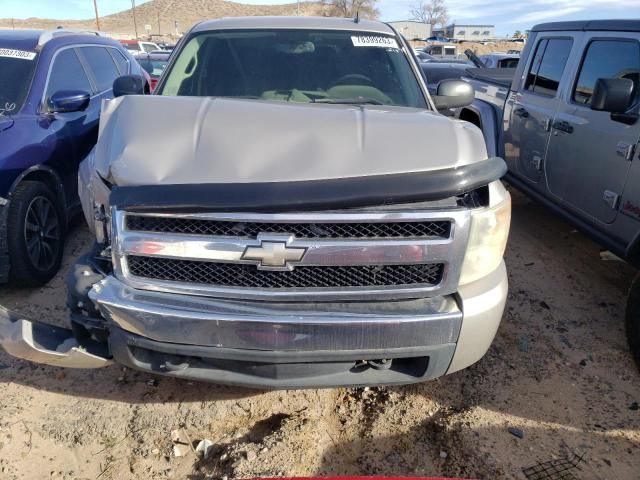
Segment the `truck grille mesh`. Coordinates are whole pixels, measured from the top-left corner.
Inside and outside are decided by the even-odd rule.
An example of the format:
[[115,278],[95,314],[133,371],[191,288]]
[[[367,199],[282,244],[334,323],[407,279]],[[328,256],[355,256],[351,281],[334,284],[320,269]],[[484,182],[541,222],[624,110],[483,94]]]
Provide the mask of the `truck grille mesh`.
[[147,257],[128,255],[127,260],[130,273],[135,276],[167,281],[194,283],[227,287],[277,289],[401,286],[426,286],[439,284],[442,278],[444,268],[443,264],[352,266],[299,266],[291,271],[271,271],[259,270],[253,265],[220,263]]
[[451,223],[447,221],[400,222],[386,223],[277,223],[224,221],[151,216],[127,215],[127,230],[138,231],[239,237],[256,237],[261,233],[290,234],[300,238],[450,238]]

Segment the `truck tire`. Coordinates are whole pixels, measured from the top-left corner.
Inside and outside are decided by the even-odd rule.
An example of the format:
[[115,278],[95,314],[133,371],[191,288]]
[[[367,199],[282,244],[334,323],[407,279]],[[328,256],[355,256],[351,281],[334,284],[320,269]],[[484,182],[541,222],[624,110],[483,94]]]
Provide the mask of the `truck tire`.
[[64,212],[61,202],[46,184],[36,181],[25,181],[18,185],[12,196],[7,219],[7,239],[10,263],[10,282],[17,286],[40,286],[48,282],[60,268],[63,254],[65,227]]
[[638,367],[640,368],[640,274],[638,274],[633,281],[628,295],[625,320],[627,340],[633,357]]

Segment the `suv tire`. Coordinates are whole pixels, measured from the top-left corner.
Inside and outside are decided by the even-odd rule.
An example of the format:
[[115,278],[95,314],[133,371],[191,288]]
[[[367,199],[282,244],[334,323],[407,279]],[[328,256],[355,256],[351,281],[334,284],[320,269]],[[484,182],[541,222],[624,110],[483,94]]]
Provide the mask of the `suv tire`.
[[625,320],[627,340],[633,357],[638,367],[640,368],[640,274],[638,274],[633,281],[628,295]]
[[64,211],[60,201],[46,184],[36,181],[25,181],[18,185],[12,196],[7,221],[8,230],[7,235],[10,264],[10,283],[19,286],[40,286],[46,283],[56,274],[60,267],[62,259],[64,247],[65,222]]

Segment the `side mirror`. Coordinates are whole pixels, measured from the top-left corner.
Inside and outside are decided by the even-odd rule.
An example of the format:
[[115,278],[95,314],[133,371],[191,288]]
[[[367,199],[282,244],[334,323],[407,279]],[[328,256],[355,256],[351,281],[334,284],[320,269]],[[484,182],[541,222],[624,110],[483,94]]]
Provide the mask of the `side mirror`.
[[142,76],[136,75],[127,75],[116,78],[113,84],[113,91],[114,97],[118,97],[126,95],[143,95],[145,92],[145,80]]
[[432,96],[434,102],[437,109],[440,110],[465,107],[473,103],[475,95],[473,87],[465,81],[453,79],[448,79],[440,82],[436,88],[436,95]]
[[49,113],[63,113],[83,111],[86,109],[90,101],[90,94],[84,91],[68,90],[55,92],[47,101],[47,108]]
[[634,84],[632,80],[621,78],[601,78],[596,81],[591,101],[591,110],[602,111],[613,113],[624,113],[631,106],[634,96]]

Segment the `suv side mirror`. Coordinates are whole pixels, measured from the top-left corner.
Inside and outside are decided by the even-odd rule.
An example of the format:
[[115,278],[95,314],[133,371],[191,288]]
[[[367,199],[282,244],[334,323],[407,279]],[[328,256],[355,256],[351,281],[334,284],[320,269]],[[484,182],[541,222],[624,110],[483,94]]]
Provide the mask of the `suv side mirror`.
[[597,111],[603,111],[613,113],[624,113],[632,105],[634,94],[634,84],[632,80],[621,78],[601,78],[596,81],[591,101],[591,109]]
[[437,109],[440,110],[465,107],[473,103],[475,95],[473,87],[465,81],[452,79],[448,79],[440,82],[436,88],[436,95],[432,96],[434,102]]
[[145,92],[145,80],[142,76],[136,75],[127,75],[116,78],[113,84],[113,91],[114,97],[118,97],[126,95],[143,95]]
[[47,100],[47,110],[51,113],[63,113],[83,111],[86,109],[90,101],[90,94],[84,91],[72,90],[63,90],[55,93]]

